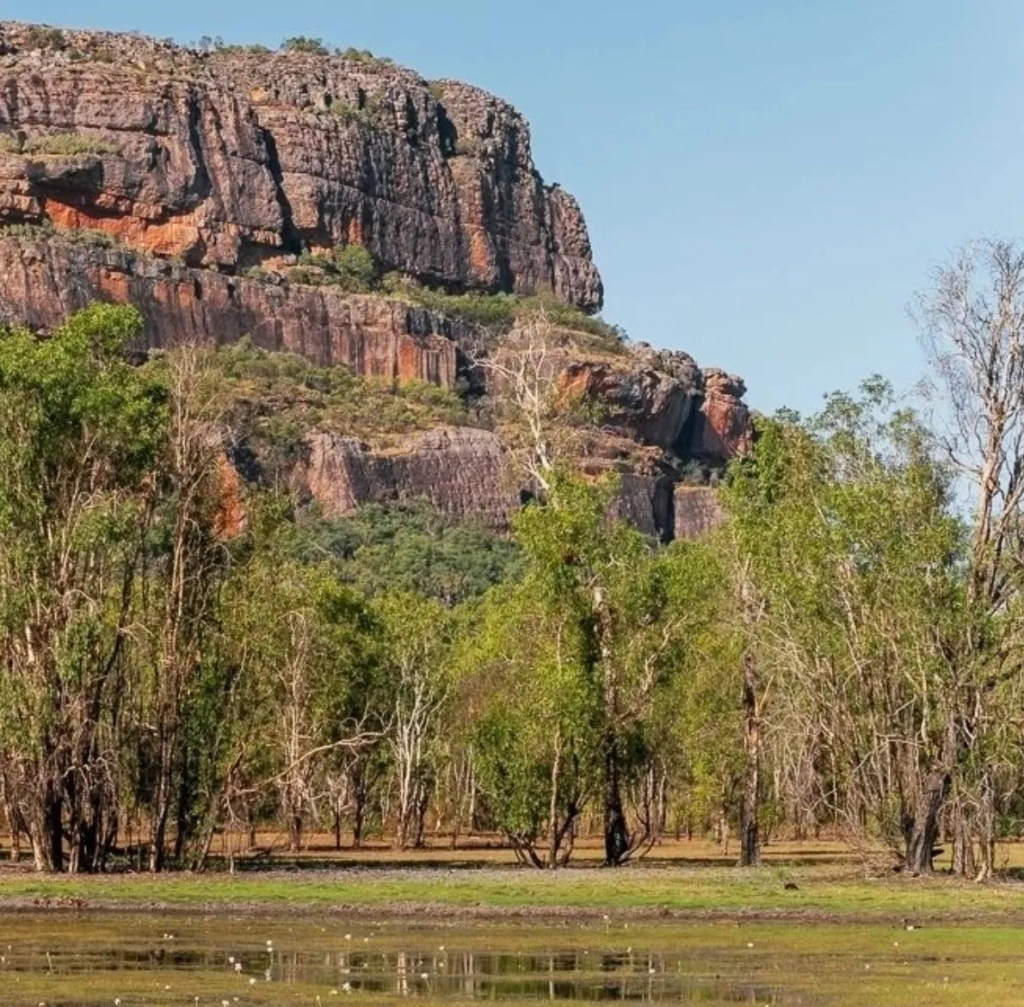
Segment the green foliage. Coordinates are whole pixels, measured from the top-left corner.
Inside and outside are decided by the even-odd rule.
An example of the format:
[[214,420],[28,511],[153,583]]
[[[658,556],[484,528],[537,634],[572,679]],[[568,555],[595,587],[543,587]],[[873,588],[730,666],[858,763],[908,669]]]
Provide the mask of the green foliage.
[[338,248],[332,253],[304,253],[299,259],[298,265],[290,270],[288,276],[292,282],[314,285],[336,286],[349,293],[370,293],[379,287],[379,269],[371,253],[363,245],[352,243]]
[[393,65],[394,61],[387,57],[376,56],[372,51],[365,49],[360,49],[353,47],[349,47],[343,50],[335,50],[335,54],[347,60],[363,64],[387,66]]
[[354,376],[346,367],[320,367],[297,355],[264,351],[253,346],[251,340],[244,339],[235,344],[216,348],[208,364],[221,378],[220,398],[224,402],[225,416],[241,442],[256,453],[270,483],[286,480],[307,435],[314,430],[325,430],[386,446],[413,431],[444,425],[463,425],[468,419],[465,405],[455,392],[428,383],[411,381],[402,385]]
[[100,248],[125,248],[120,239],[101,230],[85,228],[77,228],[71,229],[55,228],[47,222],[42,224],[9,224],[0,226],[0,237],[21,238],[42,241],[58,240],[72,244],[80,244]]
[[[889,387],[876,381],[864,384],[861,396],[832,395],[819,415],[801,423],[790,417],[763,423],[752,460],[736,466],[723,498],[730,513],[737,559],[762,610],[753,637],[760,664],[776,676],[774,721],[790,742],[798,738],[813,748],[802,756],[834,768],[819,785],[829,792],[840,814],[899,849],[908,834],[931,767],[941,760],[947,732],[947,704],[955,698],[958,672],[950,660],[966,614],[961,599],[965,532],[951,505],[950,475],[932,458],[928,436],[912,413],[894,408]],[[876,759],[892,759],[894,781],[881,779],[870,767]],[[826,738],[807,733],[805,723],[819,717]]]
[[543,310],[555,325],[594,337],[602,348],[615,352],[621,351],[625,336],[622,330],[563,302],[550,293],[544,292],[531,296],[502,293],[481,293],[475,292],[452,294],[417,284],[398,274],[387,274],[383,279],[383,286],[387,292],[422,305],[433,311],[499,331],[507,331],[520,319]]
[[300,257],[298,266],[291,271],[289,278],[297,282],[336,286],[350,293],[369,293],[378,286],[379,274],[378,267],[371,253],[362,245],[353,243],[337,248],[333,254],[319,253],[305,253]]
[[290,550],[308,563],[328,559],[339,563],[339,576],[370,596],[397,590],[434,598],[450,606],[480,595],[493,586],[517,575],[520,555],[514,543],[483,528],[453,521],[435,511],[426,500],[389,505],[379,504],[363,505],[353,516],[329,521],[311,516],[300,521]]
[[26,31],[26,45],[31,50],[65,51],[69,44],[64,32],[57,28],[43,25],[33,25]]
[[339,118],[342,123],[347,126],[358,126],[370,129],[380,129],[382,124],[378,109],[370,102],[360,108],[342,100],[335,100],[330,107],[330,112]]
[[296,36],[285,39],[281,47],[283,51],[291,53],[309,54],[321,56],[329,56],[329,51],[321,39],[303,36]]

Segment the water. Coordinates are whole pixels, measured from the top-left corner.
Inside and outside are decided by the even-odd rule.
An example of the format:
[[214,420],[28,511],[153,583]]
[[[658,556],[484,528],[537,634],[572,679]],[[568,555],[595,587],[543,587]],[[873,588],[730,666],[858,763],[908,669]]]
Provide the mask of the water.
[[[777,1005],[877,1004],[880,994],[906,990],[905,1004],[932,1003],[937,989],[947,1003],[969,1003],[973,986],[956,984],[975,968],[1007,968],[1010,957],[989,961],[990,944],[966,935],[905,935],[884,927],[837,927],[790,924],[619,924],[595,922],[426,925],[335,918],[209,917],[179,913],[128,914],[54,911],[6,914],[0,922],[0,1005],[68,1007],[199,1004],[227,1007],[280,1004],[373,1004],[462,1002],[621,1002]],[[990,988],[985,1004],[1020,1003]],[[1019,993],[1020,966],[1010,979]]]

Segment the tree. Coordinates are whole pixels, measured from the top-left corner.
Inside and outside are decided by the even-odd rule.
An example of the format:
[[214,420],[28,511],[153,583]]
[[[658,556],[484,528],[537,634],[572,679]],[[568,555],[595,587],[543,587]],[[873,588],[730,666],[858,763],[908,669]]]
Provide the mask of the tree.
[[751,462],[739,465],[725,496],[737,557],[758,612],[750,645],[772,703],[763,711],[770,744],[797,737],[814,748],[825,804],[854,833],[872,830],[901,850],[908,870],[930,869],[944,785],[935,768],[946,764],[959,675],[951,647],[962,627],[961,583],[962,527],[951,510],[949,475],[932,458],[926,433],[912,413],[892,409],[891,393],[883,382],[871,381],[860,399],[834,394],[821,415],[803,423],[792,417],[764,424]]
[[158,462],[162,497],[155,513],[148,560],[148,597],[155,602],[149,628],[149,653],[151,706],[145,721],[152,726],[153,795],[149,813],[151,829],[149,870],[160,871],[165,866],[167,828],[173,805],[178,802],[178,854],[187,831],[186,814],[189,799],[188,756],[181,748],[187,736],[184,722],[199,678],[206,641],[216,622],[219,583],[226,568],[226,553],[216,532],[221,500],[221,457],[219,419],[204,350],[183,346],[164,362],[170,402],[168,440]]
[[451,683],[448,659],[450,621],[443,607],[435,601],[406,593],[390,593],[378,599],[374,608],[382,633],[381,673],[390,684],[389,722],[387,736],[393,762],[397,796],[395,844],[399,849],[422,844],[424,819],[431,793],[432,747],[435,730],[449,696]]
[[969,619],[955,645],[955,670],[945,745],[933,768],[933,803],[940,806],[950,790],[956,797],[959,866],[965,871],[973,867],[972,836],[979,842],[982,876],[992,871],[998,769],[1007,750],[997,737],[1006,720],[997,713],[1000,702],[1016,694],[1021,676],[1021,633],[1020,574],[1024,552],[1020,515],[1024,489],[1024,250],[1011,242],[988,240],[964,249],[936,273],[932,289],[918,299],[918,316],[934,379],[927,388],[938,407],[941,446],[969,495],[973,516],[963,589]]
[[615,482],[593,485],[554,471],[545,503],[528,506],[515,521],[516,535],[525,556],[527,582],[547,607],[575,636],[580,672],[601,712],[598,729],[601,758],[601,799],[607,865],[621,865],[653,838],[649,821],[630,829],[623,795],[637,773],[646,767],[651,756],[647,726],[657,704],[679,666],[687,634],[711,613],[705,601],[713,595],[704,576],[707,568],[690,562],[690,550],[685,542],[662,552],[613,512]]
[[582,649],[588,644],[572,611],[550,606],[530,576],[490,592],[465,627],[460,661],[468,669],[460,679],[459,712],[463,720],[473,725],[473,750],[481,787],[490,817],[522,862],[549,869],[565,865],[571,857],[578,818],[596,790],[600,774],[600,706]]
[[[74,315],[45,342],[20,329],[0,335],[0,541],[0,734],[5,770],[5,787],[19,827],[30,836],[37,869],[93,870],[101,867],[117,833],[118,782],[114,776],[130,669],[123,659],[158,481],[154,470],[165,441],[168,421],[165,389],[125,361],[124,346],[141,332],[141,318],[133,309],[98,305]],[[65,837],[71,854],[65,862]]]

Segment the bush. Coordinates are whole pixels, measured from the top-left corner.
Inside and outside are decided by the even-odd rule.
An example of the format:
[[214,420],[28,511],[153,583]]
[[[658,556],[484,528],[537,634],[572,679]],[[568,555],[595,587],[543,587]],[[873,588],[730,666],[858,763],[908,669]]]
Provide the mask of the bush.
[[344,50],[336,49],[334,54],[348,60],[363,63],[385,65],[393,65],[394,61],[387,57],[381,57],[377,56],[371,51],[367,49],[360,49],[353,47],[349,47]]
[[62,51],[68,48],[68,42],[64,34],[60,29],[46,26],[31,26],[26,34],[26,44],[29,49],[38,50]]
[[353,243],[336,249],[333,254],[319,253],[305,253],[300,257],[298,265],[289,271],[289,279],[294,283],[337,286],[351,293],[367,293],[379,288],[379,268],[372,255],[363,245]]
[[369,102],[365,107],[359,108],[345,101],[335,101],[330,107],[330,111],[341,119],[345,125],[355,125],[373,129],[381,128],[381,123],[376,105]]
[[282,48],[285,52],[310,54],[322,56],[326,56],[330,54],[327,48],[323,43],[321,39],[302,36],[297,36],[286,39],[282,44]]
[[397,590],[421,593],[450,606],[481,595],[496,584],[517,575],[522,560],[514,542],[480,526],[458,522],[438,512],[427,500],[420,499],[388,504],[366,504],[350,517],[330,520],[311,514],[299,523],[289,550],[303,562],[317,562],[329,557],[339,563],[341,577],[371,595]]
[[353,243],[338,249],[335,254],[335,263],[340,283],[348,289],[367,291],[376,287],[378,277],[378,267],[370,252],[362,245]]

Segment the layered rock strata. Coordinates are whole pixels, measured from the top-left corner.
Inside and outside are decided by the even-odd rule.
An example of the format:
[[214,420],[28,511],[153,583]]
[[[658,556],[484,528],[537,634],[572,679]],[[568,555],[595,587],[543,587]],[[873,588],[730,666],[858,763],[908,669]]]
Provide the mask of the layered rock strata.
[[488,431],[465,428],[444,428],[415,435],[398,451],[375,451],[359,440],[323,433],[312,435],[307,444],[307,458],[295,471],[295,488],[316,501],[324,517],[339,517],[350,513],[362,504],[392,502],[425,497],[438,511],[459,519],[473,519],[499,530],[507,529],[511,515],[519,505],[506,452],[497,436]]
[[429,83],[414,72],[368,56],[227,49],[199,52],[141,36],[79,31],[55,31],[0,22],[0,220],[102,230],[141,250],[231,272],[306,248],[330,248],[355,242],[366,247],[382,267],[455,290],[503,291],[529,294],[543,288],[588,311],[600,308],[603,295],[582,213],[568,192],[544,183],[533,162],[528,122],[511,105],[476,88],[450,81]]
[[143,313],[147,348],[166,347],[184,343],[230,343],[248,335],[260,348],[297,352],[319,365],[344,364],[359,375],[401,380],[417,379],[453,388],[457,380],[459,342],[465,338],[459,323],[421,308],[377,296],[345,294],[336,288],[272,283],[184,267],[122,249],[106,249],[60,239],[0,238],[0,321],[24,324],[42,332],[52,330],[70,313],[97,299],[133,303]]

